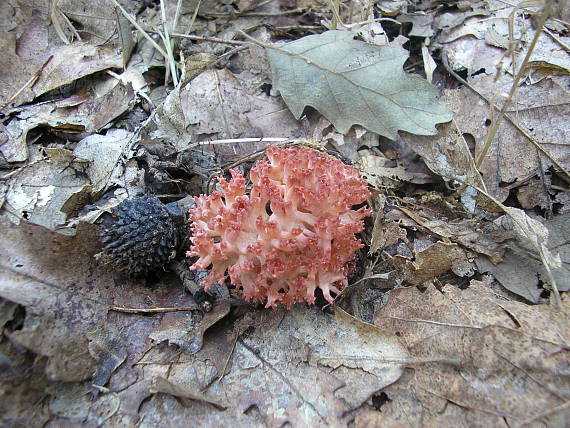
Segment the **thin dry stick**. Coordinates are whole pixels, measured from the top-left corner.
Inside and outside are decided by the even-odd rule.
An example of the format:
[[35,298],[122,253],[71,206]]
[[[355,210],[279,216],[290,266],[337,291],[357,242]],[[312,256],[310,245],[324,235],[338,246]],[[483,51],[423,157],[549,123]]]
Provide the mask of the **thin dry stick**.
[[225,363],[220,375],[216,380],[215,382],[220,382],[225,375],[228,366],[232,356],[235,350],[236,345],[241,333],[238,328],[236,332],[235,338],[233,344],[233,345],[229,352]]
[[115,5],[131,23],[135,28],[143,34],[143,35],[166,60],[168,57],[167,53],[161,48],[158,44],[137,22],[116,0],[111,0]]
[[[170,33],[171,37],[175,37],[184,38],[191,40],[198,41],[204,41],[218,43],[234,45],[251,45],[251,42],[232,40],[226,40],[214,37],[199,36],[177,33]],[[152,31],[148,31],[151,33],[156,33]]]
[[[179,20],[181,9],[182,4],[182,0],[177,0],[177,4],[175,12],[175,14],[171,31],[175,31],[177,27]],[[199,7],[199,2],[197,7]]]
[[380,363],[390,363],[404,365],[410,365],[434,363],[442,363],[456,366],[460,366],[460,360],[451,358],[440,357],[424,358],[392,359],[388,358],[366,357],[349,355],[339,354],[340,355],[323,356],[318,358],[319,362],[329,360],[348,359],[354,361],[372,361]]
[[220,84],[221,86],[220,81],[217,69],[215,72],[216,84],[216,88],[219,102],[222,114],[223,121],[226,134],[229,137],[231,137],[231,131],[228,120],[227,119],[225,105],[222,94],[221,95]]
[[260,16],[258,17],[273,16],[281,16],[301,13],[305,12],[306,8],[297,8],[295,9],[277,12],[249,12],[230,14],[226,13],[212,12],[207,11],[200,14],[201,16],[206,17],[224,17],[228,18],[249,17],[253,17]]
[[163,307],[141,308],[132,307],[114,306],[109,306],[109,310],[117,312],[128,313],[158,313],[179,312],[201,310],[202,308],[198,305],[190,305],[192,306],[168,307]]
[[333,17],[330,28],[333,30],[337,29],[337,26],[343,26],[342,19],[341,21],[340,14],[340,1],[338,0],[329,0],[329,6],[332,12],[333,16]]
[[497,117],[493,122],[487,134],[487,137],[483,147],[476,160],[476,167],[479,169],[496,134],[503,119],[520,82],[530,60],[532,54],[540,36],[545,23],[551,12],[553,0],[547,0],[543,8],[535,34],[526,54],[519,70],[513,81],[512,85],[507,98],[504,103]]
[[[517,4],[509,1],[503,0],[496,0],[499,2],[512,7],[517,7],[521,10],[528,13],[529,14],[534,14],[537,12],[529,8],[533,6],[522,7],[520,6],[522,3]],[[567,26],[570,27],[570,23],[555,17],[551,17],[552,20]]]
[[[472,325],[449,323],[429,320],[421,319],[410,319],[401,317],[393,316],[385,316],[384,318],[413,323],[418,323],[434,325],[455,328],[459,328],[479,330],[485,328],[492,326],[490,325],[478,326]],[[521,334],[533,340],[557,346],[564,350],[569,349],[569,345],[536,336],[530,335],[524,332],[518,332]],[[516,331],[511,328],[495,324],[494,327],[510,331]]]
[[198,2],[195,9],[192,17],[187,30],[188,34],[191,31],[194,25],[196,19],[198,15],[199,10],[201,6],[201,0],[198,0]]
[[548,35],[565,50],[569,52],[570,52],[570,46],[565,43],[561,40],[559,38],[546,28],[543,28],[543,31]]
[[[162,39],[168,55],[167,59],[169,67],[167,71],[169,70],[173,80],[174,86],[177,86],[179,81],[178,77],[178,73],[176,67],[176,63],[174,59],[173,52],[172,50],[173,46],[169,33],[170,33],[168,22],[166,16],[166,8],[164,2],[164,0],[160,0],[161,17],[162,21],[163,29],[163,33],[159,33],[159,35]],[[164,81],[168,82],[168,73]]]
[[288,142],[293,140],[289,138],[239,138],[237,139],[225,139],[206,141],[195,143],[190,147],[202,145],[212,145],[225,144],[248,143],[281,143]]

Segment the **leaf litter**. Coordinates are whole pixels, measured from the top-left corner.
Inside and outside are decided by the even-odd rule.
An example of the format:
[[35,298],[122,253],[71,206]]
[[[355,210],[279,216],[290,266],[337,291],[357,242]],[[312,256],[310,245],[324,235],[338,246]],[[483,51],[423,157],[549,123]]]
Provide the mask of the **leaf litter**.
[[[201,426],[535,426],[567,426],[570,419],[568,369],[568,143],[568,17],[561,1],[539,38],[525,70],[519,68],[532,43],[541,8],[523,2],[518,9],[503,2],[422,2],[382,1],[374,5],[358,0],[337,11],[327,2],[160,2],[158,8],[127,0],[111,15],[107,4],[61,1],[45,6],[23,0],[10,0],[0,18],[0,39],[5,52],[0,73],[0,173],[0,223],[4,234],[0,254],[0,420],[3,425],[171,426],[193,424]],[[291,311],[268,311],[242,303],[222,287],[210,312],[197,310],[196,278],[188,275],[184,260],[139,280],[122,277],[95,262],[99,232],[121,200],[151,193],[189,208],[188,196],[211,191],[214,177],[236,166],[246,173],[267,146],[293,141],[331,150],[360,168],[374,192],[369,203],[375,214],[363,233],[364,248],[348,286],[332,307],[295,306]],[[517,73],[525,73],[497,134],[479,165],[488,132]],[[348,71],[355,61],[367,65],[362,76]],[[397,107],[379,108],[382,98]],[[400,100],[401,90],[415,93]],[[393,58],[389,66],[378,58]]]

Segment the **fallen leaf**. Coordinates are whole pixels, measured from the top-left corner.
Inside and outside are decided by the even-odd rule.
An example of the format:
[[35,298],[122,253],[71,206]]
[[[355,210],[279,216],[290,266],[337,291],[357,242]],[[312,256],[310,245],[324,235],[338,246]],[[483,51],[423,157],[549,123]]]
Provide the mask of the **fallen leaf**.
[[476,220],[467,220],[456,222],[452,222],[444,220],[426,220],[415,224],[425,228],[440,238],[445,238],[457,243],[477,253],[485,255],[495,263],[499,263],[502,259],[504,250],[501,244],[512,237],[509,236],[498,232],[497,228],[492,225],[482,223]]
[[413,285],[421,285],[441,275],[451,269],[457,275],[463,277],[469,277],[474,274],[474,270],[466,258],[464,253],[457,244],[448,244],[441,242],[436,242],[425,249],[416,253],[414,261],[400,255],[394,256],[391,261],[398,271],[403,275],[403,279]]
[[307,36],[278,48],[269,46],[266,50],[271,64],[273,85],[277,89],[296,118],[300,118],[306,106],[314,107],[333,123],[339,132],[346,133],[352,125],[359,124],[372,131],[392,139],[396,138],[398,130],[424,135],[436,135],[435,123],[451,121],[452,115],[449,110],[436,102],[436,89],[424,80],[406,75],[401,68],[409,53],[403,49],[389,46],[375,46],[353,40],[353,33],[335,30],[316,35]]
[[[97,367],[92,379],[92,383],[95,388],[99,387],[103,387],[107,384],[113,373],[127,358],[127,350],[115,326],[112,325],[88,334],[89,342],[89,352],[96,361]],[[96,397],[97,388],[92,392]]]
[[359,154],[359,159],[355,162],[354,166],[359,169],[362,174],[367,180],[370,185],[380,190],[384,188],[395,187],[402,181],[419,184],[423,184],[433,182],[433,177],[426,173],[420,172],[408,172],[402,164],[393,166],[393,162],[385,157],[376,155],[367,150],[361,150]]
[[[303,135],[302,127],[284,107],[281,100],[262,94],[251,95],[236,77],[227,69],[221,70],[206,70],[196,77],[184,87],[173,89],[145,129],[151,139],[164,139],[179,151],[187,149],[194,142],[213,136],[217,138],[268,137],[294,138]],[[241,153],[248,154],[264,146],[253,143],[231,145],[228,149],[218,145],[215,152],[223,157],[223,151],[226,150],[234,156]],[[213,150],[205,147],[199,150]]]
[[371,411],[359,414],[356,418],[354,422],[355,428],[404,428],[407,426],[402,423],[390,418],[383,415],[379,412]]
[[224,302],[215,305],[212,311],[204,313],[200,319],[196,319],[196,315],[182,312],[178,313],[168,313],[164,315],[159,326],[154,331],[150,333],[149,337],[157,344],[165,341],[172,345],[177,345],[184,352],[192,354],[198,352],[202,348],[203,342],[203,337],[207,329],[215,324],[229,313],[230,307],[229,303]]
[[382,249],[392,246],[400,241],[407,242],[407,234],[405,229],[401,227],[397,222],[389,221],[379,221],[378,225],[375,223],[372,235],[372,241],[370,247],[369,254],[372,254]]
[[368,131],[364,128],[358,125],[351,127],[349,131],[345,134],[336,131],[332,125],[328,120],[321,116],[314,127],[313,132],[313,137],[316,141],[320,141],[323,145],[329,144],[342,155],[354,163],[362,154],[357,151],[362,147],[374,147],[378,145],[379,141],[379,135]]
[[8,162],[21,162],[28,159],[27,139],[29,131],[41,126],[46,126],[72,133],[87,132],[97,132],[128,109],[134,98],[134,93],[131,86],[118,85],[116,80],[112,78],[110,86],[105,80],[91,89],[101,88],[104,92],[98,96],[90,96],[86,94],[72,96],[66,99],[57,101],[32,105],[20,109],[3,131],[9,140],[0,150]]
[[[541,284],[551,282],[542,262],[520,251],[509,250],[501,263],[495,265],[491,263],[484,257],[477,258],[477,266],[481,272],[489,272],[508,290],[521,296],[533,303],[538,303],[544,290]],[[560,257],[562,263],[560,267],[553,267],[552,271],[559,291],[570,291],[570,270],[569,266],[570,256],[570,215],[566,214],[554,218],[545,222],[544,225],[548,231],[547,249]],[[534,250],[529,253],[535,256],[539,252]],[[539,239],[543,242],[544,237]]]
[[[434,417],[452,403],[461,406],[453,420],[476,423],[490,420],[495,427],[504,419],[507,426],[513,426],[548,410],[554,414],[557,407],[564,403],[568,388],[565,373],[569,356],[566,347],[569,335],[568,302],[566,298],[564,313],[548,307],[532,307],[516,302],[506,302],[495,294],[483,282],[471,281],[470,287],[464,290],[448,285],[439,290],[430,285],[422,292],[415,288],[396,289],[390,292],[389,302],[375,313],[375,324],[400,336],[413,357],[421,361],[413,366],[413,374],[408,384],[385,389],[390,404],[382,407],[383,415],[397,419],[402,416],[400,396],[410,394],[421,403],[421,408],[407,414],[413,416],[408,425]],[[517,323],[518,316],[524,319],[524,324]],[[560,408],[560,415],[568,415]]]
[[[27,307],[23,327],[10,333],[11,341],[48,359],[45,370],[49,379],[68,382],[85,380],[93,375],[95,361],[89,353],[87,333],[106,323],[107,305],[101,302],[100,290],[111,280],[106,273],[93,267],[94,244],[99,232],[92,226],[82,225],[76,237],[63,236],[34,225],[23,224],[16,226],[5,220],[1,220],[4,237],[0,242],[0,297]],[[60,269],[64,261],[66,268]]]
[[544,176],[544,180],[541,178],[536,178],[529,180],[528,184],[522,186],[517,188],[516,195],[521,207],[525,209],[531,209],[535,207],[538,207],[545,210],[552,209],[552,203],[550,193],[547,189],[550,187],[550,176]]
[[157,377],[153,379],[150,389],[150,393],[162,393],[171,395],[182,399],[182,403],[189,401],[201,401],[210,404],[219,409],[224,410],[225,406],[213,400],[207,398],[204,394],[197,390],[192,390],[189,385],[183,386],[176,385],[161,377]]
[[[464,136],[455,121],[439,126],[440,133],[435,136],[416,136],[402,132],[402,139],[416,152],[421,155],[429,169],[447,181],[457,180],[460,184],[472,185],[479,188],[485,188],[485,184],[477,168]],[[443,97],[445,104],[452,107],[454,111],[459,111],[465,102],[459,91],[448,90],[443,92]],[[472,187],[468,187],[463,192],[461,198],[467,211],[474,212],[476,203],[475,197],[476,193]]]
[[[569,133],[568,122],[563,119],[570,114],[570,94],[553,80],[545,79],[533,85],[519,87],[510,109],[513,118],[527,130],[560,164],[568,169],[570,165],[564,142],[569,141]],[[541,168],[546,174],[552,166],[552,162],[542,155],[539,160],[536,147],[527,140],[508,120],[504,120],[480,168],[488,192],[502,202],[508,197],[509,189],[505,186],[524,179]],[[457,97],[462,101],[456,105],[454,120],[460,133],[474,141],[475,155],[479,153],[484,144],[489,122],[493,117],[489,114],[490,106],[468,88],[461,88]],[[481,75],[472,79],[472,84],[489,100],[494,99],[498,101],[497,93],[508,91],[510,86],[507,80],[494,83],[494,77]]]
[[[97,46],[80,42],[60,46],[48,53],[42,63],[37,65],[35,71],[38,77],[34,84],[25,88],[10,104],[16,106],[26,103],[47,92],[73,82],[78,79],[103,70],[122,67],[122,56],[114,46]],[[19,73],[17,61],[3,71],[8,75]],[[28,78],[34,77],[32,72]],[[6,99],[2,99],[2,103],[6,102]],[[15,94],[18,89],[13,89]]]
[[412,29],[407,35],[411,37],[421,37],[428,38],[433,36],[434,32],[432,26],[434,18],[434,15],[421,13],[419,14],[405,14],[399,17],[398,16],[398,21],[404,23],[412,23]]
[[248,93],[236,77],[228,69],[218,71],[212,70],[203,72],[181,91],[180,95],[187,127],[191,124],[194,134],[217,134],[223,138],[276,136],[283,137],[295,136],[295,132],[299,127],[289,112],[283,110],[283,106],[276,99],[265,95],[253,96]]
[[[56,154],[53,159],[42,159],[24,166],[21,170],[8,181],[9,188],[7,192],[2,215],[17,223],[24,219],[52,230],[59,229],[66,224],[67,218],[72,212],[68,210],[72,205],[74,198],[83,193],[89,185],[89,181],[83,174],[86,167],[86,163],[75,159],[67,149],[56,149],[51,153],[67,153],[60,156]],[[67,233],[74,233],[74,230],[67,230]],[[71,162],[66,159],[70,155]]]
[[[290,311],[258,311],[250,313],[248,322],[241,321],[244,328],[231,353],[231,344],[236,336],[232,333],[222,336],[225,344],[214,358],[222,364],[228,360],[228,370],[219,381],[214,381],[224,373],[212,373],[205,363],[209,362],[215,350],[197,354],[195,358],[175,365],[170,372],[169,381],[178,385],[187,384],[194,375],[188,376],[192,372],[198,375],[196,381],[209,398],[229,406],[224,412],[213,411],[210,405],[192,407],[193,423],[197,425],[216,425],[221,426],[250,424],[262,419],[268,426],[279,426],[287,422],[294,426],[344,426],[342,415],[361,406],[376,391],[396,381],[401,374],[400,365],[406,358],[397,338],[356,319],[338,309],[336,315],[325,314],[320,309],[297,305]],[[163,408],[175,405],[176,411],[170,413],[174,424],[189,416],[189,410],[164,397],[153,397],[142,410],[141,416],[152,423],[165,416]],[[153,373],[163,372],[167,367],[157,366]],[[225,353],[229,346],[231,354]]]
[[119,185],[125,188],[124,175],[126,160],[132,156],[132,150],[137,140],[135,134],[122,129],[113,129],[108,131],[105,135],[94,134],[82,139],[77,145],[73,153],[78,158],[88,161],[88,166],[86,170],[87,175],[90,181],[91,191],[94,198],[98,197],[102,192],[112,186]]

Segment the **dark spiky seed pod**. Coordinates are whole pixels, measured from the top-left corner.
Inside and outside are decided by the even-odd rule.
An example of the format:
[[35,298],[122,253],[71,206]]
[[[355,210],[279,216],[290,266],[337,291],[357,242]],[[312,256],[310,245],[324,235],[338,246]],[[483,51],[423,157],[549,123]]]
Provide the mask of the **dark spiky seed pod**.
[[141,276],[162,267],[175,257],[178,240],[178,233],[171,215],[165,206],[155,196],[145,196],[124,201],[114,209],[113,213],[117,218],[115,222],[102,232],[101,241],[104,247],[97,257],[103,262],[111,265],[117,270],[129,276]]

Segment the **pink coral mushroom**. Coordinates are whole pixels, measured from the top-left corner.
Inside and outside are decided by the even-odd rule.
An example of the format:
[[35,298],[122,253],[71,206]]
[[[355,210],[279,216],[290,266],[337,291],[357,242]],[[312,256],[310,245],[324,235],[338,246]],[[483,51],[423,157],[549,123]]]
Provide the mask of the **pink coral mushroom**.
[[250,171],[252,186],[250,195],[246,195],[246,183],[242,173],[231,169],[231,181],[219,178],[220,191],[214,191],[210,196],[202,195],[195,198],[195,207],[190,210],[192,245],[187,257],[200,257],[190,269],[205,269],[211,266],[211,272],[203,284],[207,291],[213,280],[223,284],[228,273],[231,282],[246,300],[264,303],[274,309],[279,302],[290,308],[296,302],[305,301],[313,305],[315,288],[320,288],[326,300],[332,302],[331,292],[338,293],[347,284],[348,264],[364,244],[354,236],[364,228],[363,218],[371,214],[367,208],[351,209],[355,205],[363,203],[370,195],[367,184],[356,169],[330,156],[305,147],[271,147],[266,152],[268,160],[259,160]]

